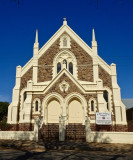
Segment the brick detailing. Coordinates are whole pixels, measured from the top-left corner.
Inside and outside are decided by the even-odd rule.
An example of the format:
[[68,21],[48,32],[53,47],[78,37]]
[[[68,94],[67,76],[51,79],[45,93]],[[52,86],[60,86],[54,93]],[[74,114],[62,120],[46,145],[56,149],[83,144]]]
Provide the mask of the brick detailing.
[[18,130],[21,131],[33,131],[34,129],[34,124],[30,123],[20,123],[18,127]]
[[86,138],[85,125],[79,124],[68,124],[66,127],[66,131],[65,136],[66,138],[64,139],[69,140],[84,140],[85,142]]
[[127,121],[128,125],[128,132],[133,132],[133,120],[129,121]]
[[40,131],[39,136],[41,139],[45,139],[46,141],[46,139],[50,140],[54,139],[55,140],[59,140],[59,124],[52,123],[48,123],[50,124],[44,125],[44,123]]
[[32,80],[33,68],[32,66],[21,78],[21,83],[20,90],[21,90],[27,86],[27,82],[28,80]]
[[18,125],[16,124],[9,124],[5,126],[1,126],[0,129],[3,131],[17,131],[18,129]]
[[103,131],[117,132],[127,132],[128,130],[128,129],[127,125],[104,125],[90,124],[92,132],[93,131],[101,131],[105,132]]
[[128,126],[126,125],[116,125],[115,130],[117,132],[127,132],[128,130]]
[[96,131],[96,124],[90,124],[91,131]]
[[107,86],[108,87],[112,90],[112,86],[111,75],[109,75],[101,66],[97,66],[99,67],[99,78],[103,80],[103,86]]
[[20,124],[9,124],[9,125],[6,129],[6,127],[1,130],[3,131],[33,131],[34,129],[34,124],[30,123],[22,123]]

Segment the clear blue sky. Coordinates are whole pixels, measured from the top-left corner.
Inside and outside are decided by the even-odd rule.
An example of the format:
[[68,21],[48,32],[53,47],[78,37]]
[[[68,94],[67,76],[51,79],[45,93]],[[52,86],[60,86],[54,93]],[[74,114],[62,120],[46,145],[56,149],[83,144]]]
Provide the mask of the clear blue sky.
[[0,101],[6,101],[11,102],[12,90],[15,84],[16,65],[24,66],[27,62],[33,55],[33,46],[35,38],[35,30],[38,29],[39,35],[39,39],[40,49],[49,39],[61,26],[63,21],[63,17],[67,17],[68,25],[91,47],[92,32],[92,28],[94,27],[97,41],[98,45],[98,53],[109,65],[112,63],[116,63],[117,66],[118,82],[121,88],[122,98],[133,98],[133,30],[133,0],[98,0],[98,7],[97,4],[97,0],[20,0],[19,8],[14,0],[0,0],[0,67]]

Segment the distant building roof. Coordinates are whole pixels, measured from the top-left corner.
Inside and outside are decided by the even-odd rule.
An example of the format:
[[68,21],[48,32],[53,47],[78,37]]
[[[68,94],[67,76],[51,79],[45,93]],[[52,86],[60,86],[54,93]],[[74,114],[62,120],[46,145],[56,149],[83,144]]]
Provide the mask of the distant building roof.
[[122,101],[125,105],[127,109],[132,108],[133,108],[133,99],[122,99]]

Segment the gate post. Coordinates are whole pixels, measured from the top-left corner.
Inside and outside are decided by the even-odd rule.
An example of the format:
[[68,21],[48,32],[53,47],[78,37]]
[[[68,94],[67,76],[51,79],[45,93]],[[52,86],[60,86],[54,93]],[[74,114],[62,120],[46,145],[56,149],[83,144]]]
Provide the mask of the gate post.
[[88,117],[86,115],[85,126],[86,136],[86,140],[87,142],[91,142],[91,138],[90,140],[91,137],[91,134],[90,121]]
[[34,135],[35,141],[38,141],[38,137],[39,129],[39,117],[35,117],[34,120]]
[[64,141],[65,139],[65,126],[64,117],[61,115],[59,118],[59,141]]

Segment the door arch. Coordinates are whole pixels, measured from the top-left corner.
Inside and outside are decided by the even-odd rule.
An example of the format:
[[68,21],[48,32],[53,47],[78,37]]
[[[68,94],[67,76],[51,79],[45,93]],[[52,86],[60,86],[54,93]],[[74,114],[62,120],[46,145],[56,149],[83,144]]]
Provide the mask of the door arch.
[[47,106],[47,123],[59,123],[59,116],[60,116],[62,112],[61,109],[61,105],[59,101],[55,98],[53,98],[49,100]]
[[83,108],[81,102],[80,103],[79,99],[75,98],[73,98],[69,101],[68,106],[68,123],[81,123],[82,124],[84,119],[83,116]]
[[[61,95],[55,92],[49,94],[43,99],[42,106],[43,109],[41,115],[43,118],[43,122],[46,126],[47,123],[59,123],[59,116],[62,114],[63,110],[62,105],[63,107],[63,99]],[[56,118],[52,118],[53,117],[54,117]],[[57,120],[58,117],[58,122]],[[53,120],[55,119],[55,121]]]
[[[79,112],[79,116],[81,120],[82,118],[82,122],[78,120],[76,121],[79,123],[83,123],[81,124],[83,125],[85,124],[85,120],[87,115],[87,102],[85,98],[79,93],[75,92],[72,93],[66,96],[65,101],[66,109],[66,113],[65,111],[66,115],[66,124],[70,123],[69,118],[69,112],[72,112],[70,111],[69,110],[69,105],[70,107],[72,106],[76,106],[77,103],[78,108],[76,109],[73,108],[77,108],[75,107],[72,108],[75,110],[79,109],[78,110],[78,113],[80,110],[83,116],[81,118],[81,114]],[[76,118],[76,115],[75,116]]]

